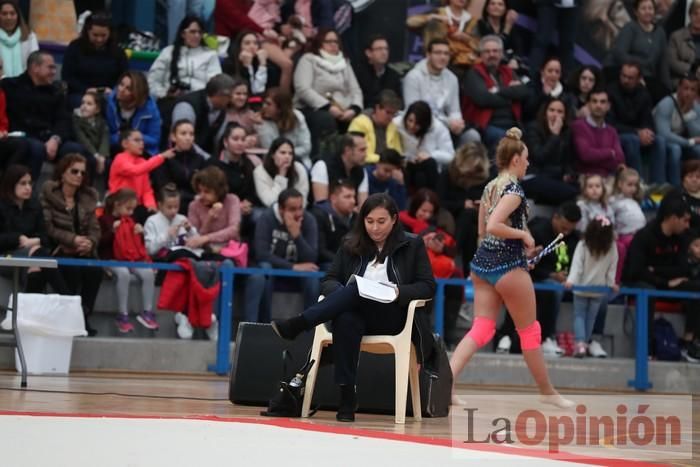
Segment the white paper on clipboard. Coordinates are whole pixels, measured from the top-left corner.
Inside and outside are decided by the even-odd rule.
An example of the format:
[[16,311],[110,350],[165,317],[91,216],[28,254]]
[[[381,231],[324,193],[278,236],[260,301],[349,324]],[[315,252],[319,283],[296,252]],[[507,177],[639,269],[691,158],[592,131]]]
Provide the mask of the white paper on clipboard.
[[358,292],[361,297],[383,303],[390,303],[396,300],[397,296],[397,292],[393,285],[368,279],[361,276],[355,275],[354,277],[358,287]]

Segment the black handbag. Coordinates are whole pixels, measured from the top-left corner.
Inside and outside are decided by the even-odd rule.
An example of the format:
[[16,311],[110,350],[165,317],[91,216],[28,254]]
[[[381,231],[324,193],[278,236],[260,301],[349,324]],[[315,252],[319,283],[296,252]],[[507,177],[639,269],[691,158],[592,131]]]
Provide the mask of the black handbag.
[[[261,412],[261,415],[273,417],[301,417],[301,414],[306,382],[306,378],[315,361],[309,359],[297,372],[290,380],[280,380],[278,391],[270,400],[268,406],[268,410]],[[309,414],[313,415],[315,411]]]

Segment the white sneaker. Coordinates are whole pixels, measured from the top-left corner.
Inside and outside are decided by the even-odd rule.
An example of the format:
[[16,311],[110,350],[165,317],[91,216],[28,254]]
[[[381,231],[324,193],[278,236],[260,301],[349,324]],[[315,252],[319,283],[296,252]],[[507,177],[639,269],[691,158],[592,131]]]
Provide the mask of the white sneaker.
[[497,345],[496,352],[499,353],[504,353],[506,354],[510,352],[510,350],[512,343],[510,337],[506,335],[502,337],[499,341]]
[[193,333],[193,329],[186,315],[180,312],[179,312],[174,315],[174,320],[177,325],[177,334],[179,338],[188,340],[192,339]]
[[542,351],[545,357],[560,357],[564,354],[564,350],[560,347],[558,345],[552,338],[548,337],[544,341],[541,346]]
[[608,356],[607,352],[605,351],[600,343],[594,340],[592,340],[588,346],[588,352],[592,357],[599,358],[607,358]]
[[210,327],[206,329],[206,332],[208,337],[210,341],[217,341],[218,339],[218,322],[215,315],[212,314],[212,321]]

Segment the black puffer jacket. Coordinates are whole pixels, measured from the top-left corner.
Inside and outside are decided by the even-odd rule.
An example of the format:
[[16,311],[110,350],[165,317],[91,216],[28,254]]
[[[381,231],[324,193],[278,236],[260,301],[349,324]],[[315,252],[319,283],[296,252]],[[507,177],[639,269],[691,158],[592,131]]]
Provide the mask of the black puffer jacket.
[[0,200],[0,253],[4,254],[20,248],[19,241],[19,237],[22,235],[32,238],[38,237],[43,247],[48,247],[48,238],[41,206],[37,200],[31,199],[23,204],[22,209],[14,202],[4,200]]
[[[410,301],[417,299],[432,299],[435,293],[436,285],[423,239],[411,233],[404,233],[404,238],[389,255],[387,274],[390,281],[398,285],[399,291],[398,304],[403,307],[407,307]],[[361,257],[350,253],[345,247],[341,247],[336,254],[332,265],[321,283],[321,295],[328,295],[346,284],[353,274],[363,275],[368,263],[374,258]],[[412,339],[416,347],[420,362],[431,359],[433,351],[433,339],[429,316],[427,307],[417,309],[414,319]]]

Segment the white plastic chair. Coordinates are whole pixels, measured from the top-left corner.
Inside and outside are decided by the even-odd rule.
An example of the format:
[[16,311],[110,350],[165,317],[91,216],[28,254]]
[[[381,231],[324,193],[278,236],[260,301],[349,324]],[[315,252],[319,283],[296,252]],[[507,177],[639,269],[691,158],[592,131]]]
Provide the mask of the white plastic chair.
[[[414,420],[422,421],[421,409],[418,366],[415,348],[411,341],[412,327],[416,307],[424,307],[428,300],[414,300],[409,303],[406,323],[402,331],[396,335],[379,335],[363,336],[361,343],[361,351],[378,354],[395,354],[395,424],[404,424],[407,406],[407,393],[409,381],[410,382]],[[308,419],[320,359],[323,348],[333,343],[332,333],[326,328],[325,322],[315,327],[314,341],[312,345],[311,358],[316,362],[312,367],[307,376],[301,416]],[[319,302],[325,297],[321,296]]]

